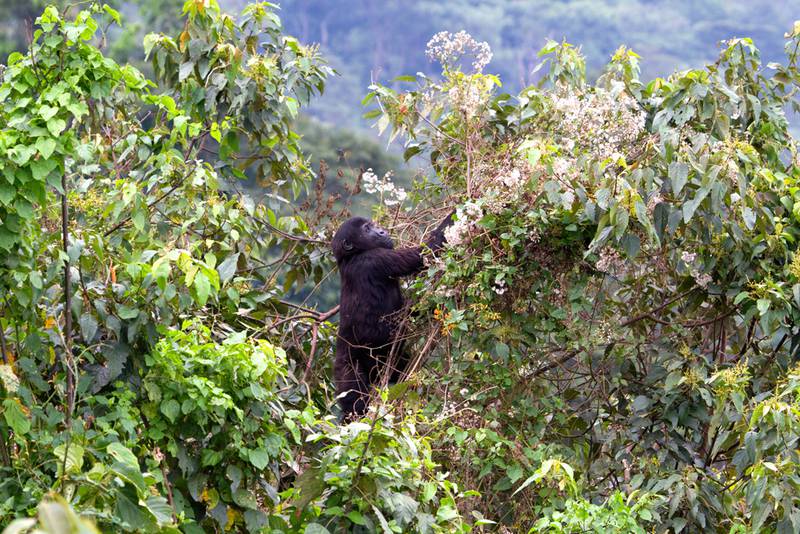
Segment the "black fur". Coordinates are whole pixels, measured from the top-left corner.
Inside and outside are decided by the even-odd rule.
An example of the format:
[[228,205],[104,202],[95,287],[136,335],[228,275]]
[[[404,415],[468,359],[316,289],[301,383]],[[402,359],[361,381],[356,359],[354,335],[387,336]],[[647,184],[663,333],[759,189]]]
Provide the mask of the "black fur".
[[[340,227],[330,244],[339,267],[341,280],[340,317],[334,372],[337,393],[343,417],[346,421],[365,414],[372,385],[379,381],[385,368],[400,318],[398,316],[404,304],[399,278],[417,273],[423,268],[422,253],[426,247],[436,252],[444,242],[443,230],[452,223],[452,216],[448,216],[428,239],[425,247],[395,249],[392,241],[387,232],[364,217],[352,217]],[[404,370],[407,362],[400,351],[401,358],[393,367],[390,382],[396,382]]]

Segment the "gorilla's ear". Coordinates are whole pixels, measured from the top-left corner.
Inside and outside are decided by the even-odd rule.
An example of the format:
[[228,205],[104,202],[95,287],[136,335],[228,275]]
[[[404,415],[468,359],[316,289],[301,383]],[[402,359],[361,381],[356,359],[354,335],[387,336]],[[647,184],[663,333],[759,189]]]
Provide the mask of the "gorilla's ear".
[[347,240],[343,240],[342,247],[345,251],[350,251],[354,248],[352,243],[351,242]]

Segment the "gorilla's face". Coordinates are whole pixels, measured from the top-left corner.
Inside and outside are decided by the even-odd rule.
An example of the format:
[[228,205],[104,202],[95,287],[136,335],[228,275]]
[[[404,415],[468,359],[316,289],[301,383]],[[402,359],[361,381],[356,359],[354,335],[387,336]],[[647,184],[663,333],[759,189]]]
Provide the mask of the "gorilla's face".
[[393,249],[394,245],[387,231],[368,219],[361,217],[353,217],[344,223],[336,233],[332,241],[331,246],[337,261],[376,248]]

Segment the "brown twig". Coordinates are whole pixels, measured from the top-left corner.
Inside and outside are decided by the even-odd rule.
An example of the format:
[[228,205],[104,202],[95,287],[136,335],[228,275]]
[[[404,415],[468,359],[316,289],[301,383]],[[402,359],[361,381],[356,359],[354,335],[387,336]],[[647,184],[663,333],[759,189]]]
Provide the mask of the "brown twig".
[[72,335],[71,284],[71,270],[68,252],[69,238],[69,217],[67,179],[65,172],[61,178],[62,191],[61,195],[62,241],[63,250],[65,255],[64,264],[64,327],[63,338],[65,358],[66,384],[67,407],[66,420],[66,427],[70,428],[75,399],[75,381],[71,339]]
[[582,351],[580,350],[573,350],[568,352],[562,356],[558,359],[550,363],[544,365],[532,373],[527,379],[535,378],[554,368],[559,366],[565,363],[574,357]]
[[324,313],[305,313],[287,317],[271,325],[270,328],[276,328],[285,323],[301,319],[312,319],[317,323],[324,322],[340,311],[340,306],[338,305]]
[[0,355],[2,359],[3,364],[8,364],[7,350],[7,346],[5,336],[4,327],[2,323],[2,315],[0,315]]
[[675,302],[692,293],[696,289],[693,287],[669,299],[659,306],[646,312],[636,316],[621,323],[620,326],[625,327],[637,322],[651,317],[655,313],[662,310]]

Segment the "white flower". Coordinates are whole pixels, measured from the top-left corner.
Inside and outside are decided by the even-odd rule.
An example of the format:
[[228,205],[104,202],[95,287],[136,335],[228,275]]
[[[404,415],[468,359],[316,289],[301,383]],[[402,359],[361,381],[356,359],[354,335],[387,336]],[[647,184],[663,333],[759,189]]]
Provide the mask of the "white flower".
[[434,35],[427,44],[426,54],[430,60],[437,61],[443,65],[452,64],[466,54],[471,54],[475,57],[472,65],[475,72],[480,73],[483,69],[492,59],[491,47],[485,42],[479,42],[466,32],[462,30],[455,34],[445,31],[440,32]]
[[388,171],[383,178],[379,178],[370,167],[362,175],[362,181],[364,189],[367,193],[380,195],[381,199],[386,206],[396,206],[403,202],[407,197],[406,191],[402,188],[395,185],[392,181],[392,171]]
[[687,251],[683,251],[681,255],[681,260],[688,265],[692,264],[695,260],[697,255],[696,253],[691,253]]
[[503,295],[507,290],[506,283],[504,279],[495,282],[493,289],[496,294],[499,295]]
[[568,159],[563,157],[558,157],[553,160],[552,165],[553,171],[558,177],[563,178],[567,177],[569,171],[572,166],[572,162]]
[[689,268],[689,273],[690,275],[700,287],[705,288],[712,282],[713,278],[709,273],[701,273],[699,267],[694,265],[694,263],[697,258],[697,254],[686,251],[683,251],[681,255],[681,259]]
[[706,273],[704,273],[697,276],[693,276],[697,284],[705,289],[712,280],[712,276]]
[[622,90],[624,85],[615,85],[613,81],[611,91],[598,88],[589,93],[581,94],[570,91],[563,91],[551,97],[552,106],[559,116],[559,129],[564,139],[561,144],[571,151],[577,146],[587,152],[598,161],[606,160],[617,161],[620,156],[624,157],[634,147],[639,136],[644,130],[646,115],[640,108],[636,100]]
[[604,247],[599,253],[599,258],[595,266],[598,271],[604,272],[614,276],[624,273],[625,269],[625,263],[618,252],[616,250],[609,247]]
[[447,244],[453,246],[458,246],[462,244],[469,232],[469,226],[465,221],[457,220],[452,225],[445,229],[444,234]]
[[486,96],[480,88],[471,83],[469,84],[460,84],[453,87],[448,91],[448,97],[452,106],[463,113],[469,119],[476,116],[484,102]]
[[456,221],[443,232],[448,246],[455,247],[465,243],[466,239],[469,235],[472,229],[483,216],[483,208],[477,202],[469,201],[456,210]]
[[522,182],[522,176],[520,172],[516,167],[508,173],[504,175],[500,176],[499,181],[509,189],[517,189]]

